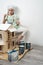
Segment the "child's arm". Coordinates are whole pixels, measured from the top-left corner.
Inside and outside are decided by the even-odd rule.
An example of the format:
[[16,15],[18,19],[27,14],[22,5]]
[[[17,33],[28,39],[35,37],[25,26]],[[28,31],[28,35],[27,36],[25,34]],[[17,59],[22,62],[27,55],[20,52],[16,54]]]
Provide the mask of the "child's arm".
[[6,17],[8,15],[5,14],[3,19],[3,23],[4,25],[7,20]]
[[15,14],[14,20],[15,20],[17,25],[20,25],[19,17],[16,15]]

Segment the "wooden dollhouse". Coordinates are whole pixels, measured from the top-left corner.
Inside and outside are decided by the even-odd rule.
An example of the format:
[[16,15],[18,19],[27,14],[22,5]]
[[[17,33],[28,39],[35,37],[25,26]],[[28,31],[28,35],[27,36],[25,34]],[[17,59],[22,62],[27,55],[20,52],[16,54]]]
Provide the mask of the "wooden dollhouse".
[[0,52],[8,52],[6,51],[11,50],[16,47],[16,43],[17,41],[18,35],[22,33],[23,32],[17,33],[15,33],[16,31],[14,27],[12,25],[8,24],[0,24]]
[[[18,55],[18,60],[20,60],[21,58],[23,58],[24,55],[29,51],[29,48],[31,50],[32,49],[31,46],[29,47],[28,45],[26,50],[26,44],[25,45],[23,44],[23,45],[20,45],[21,47],[23,47],[23,45],[24,45],[24,49],[22,48],[23,54],[21,53],[21,49],[17,43],[18,36],[21,35],[25,29],[21,27],[19,29],[17,29],[12,25],[11,24],[0,24],[0,52],[3,57],[0,57],[0,59],[3,59],[3,60],[8,60],[8,53],[5,52],[11,51],[13,48],[14,50],[18,50],[19,53],[20,53],[21,55]],[[24,50],[24,51],[23,50]],[[3,54],[4,53],[4,54]]]

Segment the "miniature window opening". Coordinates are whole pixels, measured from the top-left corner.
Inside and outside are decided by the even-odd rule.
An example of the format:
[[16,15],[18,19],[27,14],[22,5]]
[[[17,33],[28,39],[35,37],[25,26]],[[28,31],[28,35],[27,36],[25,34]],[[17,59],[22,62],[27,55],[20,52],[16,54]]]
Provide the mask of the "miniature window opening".
[[14,32],[12,32],[12,37],[14,37]]
[[0,39],[2,39],[2,34],[0,34]]
[[10,48],[10,44],[8,44],[8,50]]
[[14,40],[12,43],[12,46],[14,46]]
[[2,46],[0,46],[0,52],[2,50]]

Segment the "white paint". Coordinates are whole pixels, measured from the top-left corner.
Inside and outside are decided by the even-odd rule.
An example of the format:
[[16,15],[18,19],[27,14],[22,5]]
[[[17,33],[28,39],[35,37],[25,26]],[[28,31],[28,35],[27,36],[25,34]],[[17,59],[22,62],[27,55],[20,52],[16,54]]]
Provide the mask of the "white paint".
[[12,6],[12,4],[19,7],[20,11],[19,16],[20,14],[20,19],[22,24],[27,26],[30,32],[30,37],[27,38],[34,44],[43,45],[43,0],[1,0],[0,3],[0,21],[2,21],[3,15],[7,10],[6,11],[7,8],[6,7],[11,4]]

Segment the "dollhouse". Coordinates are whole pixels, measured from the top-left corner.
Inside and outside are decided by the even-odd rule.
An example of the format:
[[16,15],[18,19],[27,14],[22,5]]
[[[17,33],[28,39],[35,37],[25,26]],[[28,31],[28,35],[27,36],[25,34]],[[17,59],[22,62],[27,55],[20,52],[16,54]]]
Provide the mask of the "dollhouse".
[[[9,50],[10,50],[16,47],[16,44],[18,36],[19,35],[23,32],[17,33],[16,30],[12,25],[8,24],[0,24],[0,52],[4,52],[3,53],[8,51]],[[16,33],[15,34],[15,32],[16,32]]]

